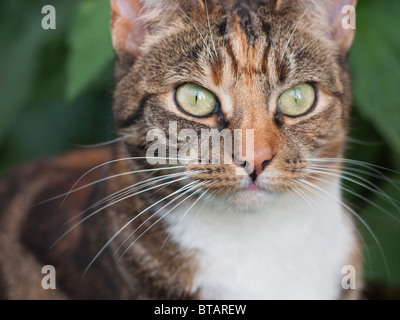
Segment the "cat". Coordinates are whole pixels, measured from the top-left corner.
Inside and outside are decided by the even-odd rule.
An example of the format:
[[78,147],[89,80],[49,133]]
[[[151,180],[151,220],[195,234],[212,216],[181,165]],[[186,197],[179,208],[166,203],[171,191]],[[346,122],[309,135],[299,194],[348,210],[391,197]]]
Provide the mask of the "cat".
[[[339,175],[323,175],[325,167],[340,173],[349,127],[352,100],[350,75],[346,57],[354,36],[354,29],[342,27],[342,8],[346,5],[356,6],[356,0],[247,0],[111,0],[112,15],[111,20],[112,43],[116,53],[115,84],[113,111],[119,138],[115,144],[92,150],[78,151],[18,168],[0,184],[0,299],[357,299],[362,288],[359,243],[351,214],[341,199]],[[183,162],[167,153],[166,164],[151,164],[148,151],[154,141],[148,140],[148,132],[156,129],[168,136],[173,123],[179,132],[189,128],[199,134],[205,130],[253,132],[254,153],[229,163]],[[342,284],[346,265],[355,267],[356,290],[346,290]],[[56,289],[45,289],[42,267],[54,265]],[[184,141],[180,140],[174,148],[183,148]]]

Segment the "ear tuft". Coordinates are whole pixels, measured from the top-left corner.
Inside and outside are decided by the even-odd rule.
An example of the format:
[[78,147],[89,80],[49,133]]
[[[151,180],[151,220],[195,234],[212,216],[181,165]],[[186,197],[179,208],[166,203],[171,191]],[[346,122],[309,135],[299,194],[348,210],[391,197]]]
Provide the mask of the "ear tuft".
[[117,54],[126,54],[136,56],[139,51],[138,43],[142,35],[143,31],[138,22],[139,14],[142,8],[142,5],[140,1],[126,0],[111,0],[111,30],[113,47]]
[[141,45],[145,36],[148,32],[149,26],[151,23],[150,19],[156,17],[160,18],[164,1],[162,0],[111,0],[111,26],[112,40],[114,49],[118,55],[127,55],[131,57],[135,57],[139,54]]

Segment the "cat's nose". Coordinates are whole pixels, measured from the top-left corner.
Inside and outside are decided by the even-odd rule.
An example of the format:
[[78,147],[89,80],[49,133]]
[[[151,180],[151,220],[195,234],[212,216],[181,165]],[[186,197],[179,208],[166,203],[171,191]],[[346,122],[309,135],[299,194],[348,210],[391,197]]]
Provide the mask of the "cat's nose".
[[239,157],[235,157],[242,162],[242,167],[244,167],[246,171],[254,182],[257,178],[265,169],[271,162],[273,158],[273,154],[271,148],[267,147],[257,148],[251,155],[248,155],[242,159]]
[[254,154],[253,167],[253,172],[250,173],[250,177],[251,175],[254,181],[256,180],[256,179],[265,169],[271,162],[273,158],[272,150],[268,147],[266,147],[261,149],[255,150]]

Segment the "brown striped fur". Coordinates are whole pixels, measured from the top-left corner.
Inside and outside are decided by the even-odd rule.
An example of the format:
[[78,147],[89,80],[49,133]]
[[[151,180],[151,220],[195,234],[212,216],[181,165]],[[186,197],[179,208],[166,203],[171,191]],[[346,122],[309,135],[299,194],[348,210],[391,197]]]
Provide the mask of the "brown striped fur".
[[[197,298],[197,293],[192,291],[193,278],[197,265],[192,252],[186,252],[176,243],[169,241],[160,249],[167,235],[161,222],[136,242],[119,263],[113,253],[122,243],[122,251],[128,247],[122,241],[141,224],[149,227],[155,219],[146,220],[153,211],[149,211],[127,227],[96,261],[82,279],[85,269],[106,242],[128,221],[155,201],[150,193],[127,200],[113,206],[78,226],[51,249],[52,244],[71,226],[64,223],[98,200],[131,184],[145,179],[146,174],[128,175],[72,193],[60,208],[60,199],[36,206],[34,204],[66,192],[87,171],[106,161],[128,157],[145,156],[146,134],[150,129],[159,128],[167,132],[169,121],[177,121],[178,128],[211,129],[256,129],[256,148],[268,147],[273,157],[271,164],[279,174],[271,178],[271,191],[283,192],[294,185],[292,178],[312,179],[297,170],[307,165],[302,159],[313,157],[341,157],[344,150],[351,104],[350,78],[345,57],[353,34],[332,34],[323,2],[315,0],[302,17],[309,3],[305,0],[222,1],[210,0],[143,1],[126,0],[136,17],[129,17],[120,5],[122,0],[112,0],[112,17],[111,26],[114,47],[117,53],[114,102],[115,123],[120,135],[134,135],[111,148],[73,153],[60,158],[44,160],[18,169],[0,184],[0,297],[12,299],[163,299]],[[193,82],[208,88],[220,98],[222,111],[208,118],[196,119],[180,112],[172,99],[173,89],[184,82]],[[276,102],[280,94],[298,83],[314,83],[318,91],[318,112],[294,120],[276,113]],[[192,165],[188,169],[210,169],[192,178],[213,181],[212,192],[225,195],[238,190],[238,178],[234,175],[235,165],[212,166]],[[145,161],[133,160],[114,163],[95,170],[81,180],[77,187],[111,175],[150,167]],[[57,269],[57,290],[43,290],[41,286],[41,266],[51,264]],[[161,190],[156,200],[178,189],[175,185]],[[348,39],[344,43],[338,37]]]

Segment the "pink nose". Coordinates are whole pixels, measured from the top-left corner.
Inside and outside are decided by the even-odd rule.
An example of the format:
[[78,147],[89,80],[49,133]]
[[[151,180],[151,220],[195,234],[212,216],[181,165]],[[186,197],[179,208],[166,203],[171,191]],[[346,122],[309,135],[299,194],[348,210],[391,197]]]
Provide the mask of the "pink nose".
[[269,147],[265,147],[265,148],[255,150],[254,155],[253,170],[252,174],[254,171],[256,176],[260,175],[270,163],[273,157],[272,151]]
[[236,156],[237,160],[241,161],[243,166],[254,181],[256,180],[259,175],[263,172],[268,165],[269,165],[273,158],[273,155],[270,147],[259,147],[253,152],[255,153],[248,154],[244,157]]

